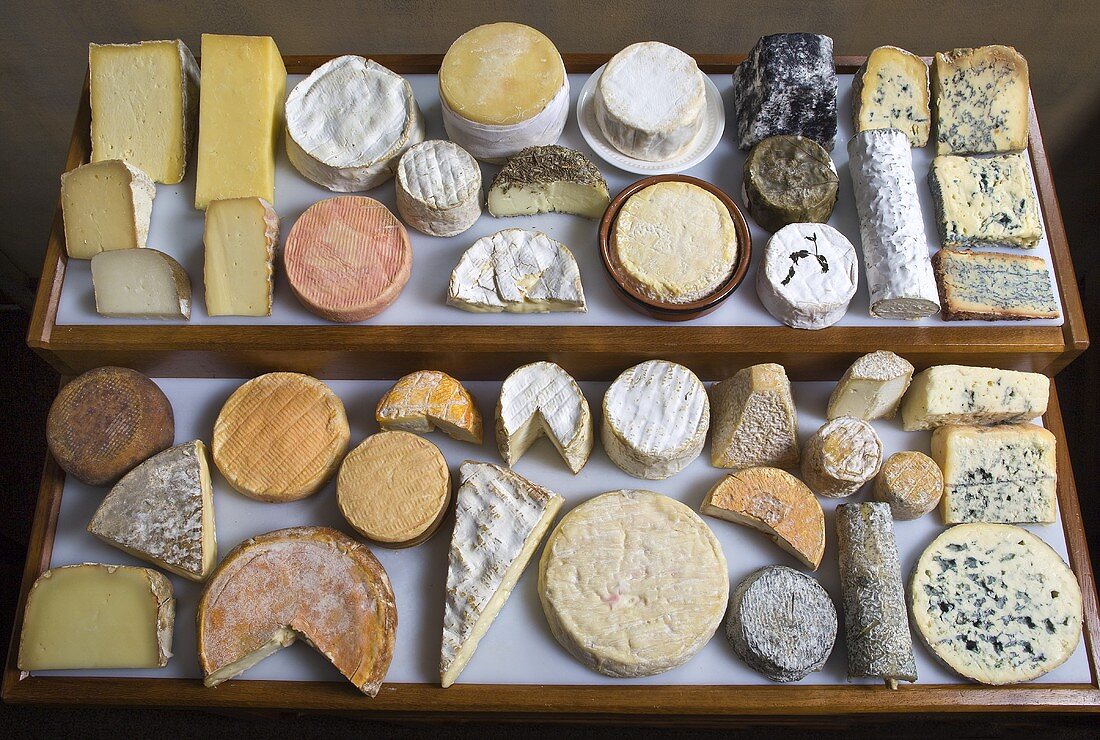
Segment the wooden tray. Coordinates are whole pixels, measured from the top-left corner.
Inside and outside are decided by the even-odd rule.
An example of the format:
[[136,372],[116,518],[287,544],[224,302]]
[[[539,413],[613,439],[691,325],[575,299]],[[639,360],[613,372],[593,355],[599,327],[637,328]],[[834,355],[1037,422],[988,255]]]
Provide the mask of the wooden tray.
[[[705,377],[724,377],[742,367],[765,360],[783,363],[793,380],[835,379],[856,356],[881,348],[903,352],[918,367],[947,362],[990,365],[1055,374],[1087,348],[1088,338],[1078,289],[1042,137],[1032,105],[1029,148],[1064,314],[1063,326],[1006,325],[976,326],[963,323],[947,326],[837,326],[811,333],[780,326],[721,327],[686,324],[670,326],[560,326],[538,325],[492,326],[354,325],[350,326],[198,325],[118,326],[56,324],[65,265],[60,208],[56,211],[27,342],[65,375],[107,364],[128,365],[151,375],[245,377],[275,367],[331,378],[386,378],[430,366],[470,379],[500,378],[507,369],[538,359],[553,359],[580,379],[611,379],[622,367],[657,357],[681,362]],[[66,171],[88,160],[90,113],[86,80],[71,140]],[[401,74],[436,73],[442,55],[385,55],[372,58]],[[609,54],[567,54],[564,58],[569,72],[591,72],[609,59]],[[730,73],[742,55],[698,55],[700,66],[707,73]],[[309,73],[331,56],[285,56],[288,73]],[[864,57],[837,57],[838,72],[853,73]]]

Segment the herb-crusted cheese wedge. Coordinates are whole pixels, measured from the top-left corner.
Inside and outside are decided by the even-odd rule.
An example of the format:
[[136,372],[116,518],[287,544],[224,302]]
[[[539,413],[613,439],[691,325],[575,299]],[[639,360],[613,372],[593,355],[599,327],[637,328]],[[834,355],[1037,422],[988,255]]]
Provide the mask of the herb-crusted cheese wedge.
[[600,219],[609,204],[609,194],[606,182],[596,166],[580,152],[557,145],[526,148],[510,159],[493,180],[488,196],[488,207],[491,214],[497,217],[519,216],[550,212],[573,214],[593,219]]

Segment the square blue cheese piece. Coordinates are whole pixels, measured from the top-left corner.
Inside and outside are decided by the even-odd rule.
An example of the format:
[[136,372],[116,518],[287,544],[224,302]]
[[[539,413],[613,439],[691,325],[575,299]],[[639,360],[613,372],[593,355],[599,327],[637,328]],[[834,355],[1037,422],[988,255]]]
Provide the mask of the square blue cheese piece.
[[1056,297],[1046,261],[1042,257],[998,252],[981,252],[965,249],[942,249],[932,256],[932,265],[942,308],[942,318],[946,321],[969,320],[1012,320],[1053,319],[1059,317],[1059,303]]
[[1000,245],[1023,248],[1033,248],[1042,237],[1042,224],[1027,165],[1022,152],[992,157],[980,157],[945,155],[934,158],[930,168],[929,181],[943,246],[952,248]]
[[1028,65],[1023,56],[1010,46],[992,45],[976,48],[964,48],[935,54],[931,80],[934,114],[936,154],[965,153],[994,153],[1026,150],[1028,143],[1029,84]]
[[803,33],[788,33],[762,37],[733,74],[734,102],[739,147],[746,150],[767,137],[792,134],[814,139],[827,150],[832,151],[837,128],[837,79],[833,57],[833,40],[828,36]]

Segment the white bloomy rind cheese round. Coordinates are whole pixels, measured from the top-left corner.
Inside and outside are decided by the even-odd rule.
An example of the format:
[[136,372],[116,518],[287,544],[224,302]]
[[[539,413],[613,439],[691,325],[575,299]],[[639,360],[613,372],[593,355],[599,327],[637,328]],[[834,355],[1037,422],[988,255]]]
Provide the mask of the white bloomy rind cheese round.
[[548,437],[572,471],[577,474],[587,461],[594,445],[593,422],[588,402],[574,379],[558,365],[548,362],[538,362],[518,368],[503,383],[496,413],[496,437],[499,451],[509,466],[513,466],[540,436]]
[[291,228],[284,250],[284,269],[291,288],[298,300],[311,312],[331,321],[348,323],[365,320],[380,313],[398,298],[411,273],[412,253],[407,232],[399,220],[381,202],[362,196],[340,196],[317,202],[308,208]]
[[688,507],[674,499],[648,491],[622,490],[602,494],[576,507],[563,518],[549,538],[539,566],[539,592],[547,622],[560,644],[576,659],[596,672],[615,677],[638,677],[656,675],[688,662],[711,638],[723,617],[729,593],[727,563],[719,542],[701,518]]
[[480,217],[482,210],[481,184],[482,180],[480,167],[471,155],[453,142],[436,140],[422,142],[410,148],[402,155],[397,168],[396,183],[396,199],[398,211],[407,224],[427,235],[446,237],[457,235],[469,229]]
[[710,409],[706,390],[701,381],[688,368],[667,361],[650,360],[628,369],[613,382],[604,396],[601,440],[610,459],[624,471],[636,477],[654,480],[666,478],[680,471],[701,453],[709,425]]
[[521,24],[505,22],[479,26],[462,35],[451,45],[440,67],[439,84],[443,121],[448,137],[479,160],[500,163],[527,147],[548,145],[556,142],[564,129],[569,109],[569,82],[561,56],[550,40],[537,30]]
[[705,117],[705,87],[703,75],[693,58],[676,48],[660,42],[642,42],[630,45],[612,57],[601,74],[593,100],[595,116],[601,130],[614,147],[628,156],[649,161],[661,161],[676,156],[690,144],[700,129]]
[[408,81],[372,60],[352,55],[334,58],[315,70],[292,90],[286,101],[286,144],[289,160],[301,174],[320,185],[336,192],[364,191],[381,184],[393,176],[402,153],[410,146],[425,139],[425,123]]
[[821,329],[832,325],[842,319],[856,290],[858,282],[858,263],[854,247],[843,234],[827,224],[795,223],[780,229],[767,241],[762,264],[757,271],[757,292],[764,307],[776,318],[788,326],[805,329]]
[[948,529],[931,543],[916,562],[909,590],[912,620],[925,643],[939,660],[962,676],[981,683],[999,685],[1036,679],[1064,663],[1074,652],[1081,638],[1082,596],[1076,578],[1057,553],[1035,535],[1019,527],[1001,524],[962,524]]

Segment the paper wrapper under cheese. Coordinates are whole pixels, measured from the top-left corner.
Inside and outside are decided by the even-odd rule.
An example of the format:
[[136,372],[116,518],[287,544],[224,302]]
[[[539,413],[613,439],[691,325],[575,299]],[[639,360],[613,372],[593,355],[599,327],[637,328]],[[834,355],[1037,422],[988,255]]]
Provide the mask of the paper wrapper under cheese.
[[440,100],[444,125],[448,138],[473,155],[476,159],[501,165],[525,148],[533,146],[544,146],[556,143],[564,129],[568,117],[570,96],[568,76],[566,76],[562,87],[545,108],[530,119],[515,124],[495,125],[480,123],[463,118],[450,107],[441,95]]
[[848,142],[849,168],[853,184],[870,298],[870,314],[875,317],[918,319],[938,313],[940,307],[916,185],[909,139],[904,133],[895,129],[876,129],[858,133]]
[[905,602],[904,590],[889,506],[883,502],[842,504],[836,508],[836,525],[839,543],[839,567],[844,608],[849,678],[881,677],[889,688],[896,688],[898,680],[916,681],[917,675]]

